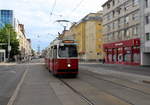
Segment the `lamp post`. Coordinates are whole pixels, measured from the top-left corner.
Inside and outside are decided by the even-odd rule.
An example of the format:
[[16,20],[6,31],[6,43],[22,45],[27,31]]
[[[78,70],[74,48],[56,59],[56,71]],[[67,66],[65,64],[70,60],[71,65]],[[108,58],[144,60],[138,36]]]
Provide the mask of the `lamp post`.
[[10,59],[10,53],[11,49],[10,42],[10,28],[9,26],[9,30],[8,39],[8,63]]

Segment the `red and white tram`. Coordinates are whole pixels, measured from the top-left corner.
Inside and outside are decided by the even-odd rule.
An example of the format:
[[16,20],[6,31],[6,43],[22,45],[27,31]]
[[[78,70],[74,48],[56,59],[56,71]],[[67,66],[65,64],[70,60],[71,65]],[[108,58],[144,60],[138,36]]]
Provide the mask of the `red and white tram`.
[[76,43],[72,40],[54,40],[47,49],[46,53],[45,62],[45,63],[47,67],[54,75],[63,74],[70,74],[74,76],[77,76],[78,72],[78,64],[77,47],[77,43]]

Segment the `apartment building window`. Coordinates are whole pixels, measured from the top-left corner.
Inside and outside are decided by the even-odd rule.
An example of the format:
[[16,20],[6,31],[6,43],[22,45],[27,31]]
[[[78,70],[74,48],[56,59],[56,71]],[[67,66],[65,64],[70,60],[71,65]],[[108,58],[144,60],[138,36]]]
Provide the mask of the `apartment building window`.
[[124,30],[122,30],[121,32],[120,30],[121,39],[124,40]]
[[118,2],[119,4],[121,0],[118,0]]
[[111,23],[113,24],[113,30],[115,27],[115,22]]
[[130,38],[130,31],[131,30],[127,29],[126,34],[127,38]]
[[109,36],[109,37],[110,42],[113,38],[113,36],[112,32]]
[[150,33],[146,33],[146,40],[149,41],[150,39]]
[[107,27],[107,31],[110,31],[110,24],[108,24]]
[[113,19],[115,16],[115,11],[113,9],[112,13],[113,15]]
[[118,37],[118,32],[116,32],[114,33],[115,39],[116,40],[120,39]]
[[113,23],[110,23],[110,30],[114,29],[113,28]]
[[138,12],[134,12],[132,15],[132,20],[137,21],[138,19]]
[[111,8],[110,7],[110,3],[107,4],[107,9]]
[[124,18],[122,18],[124,17],[120,18],[120,26],[124,25]]
[[137,35],[139,33],[137,32],[138,30],[137,26],[132,28],[132,33],[133,35]]
[[145,5],[147,9],[148,7],[148,0],[145,0]]
[[130,0],[126,2],[125,5],[125,11],[131,10],[130,9],[132,6],[132,2]]
[[112,1],[113,7],[115,4],[115,0]]
[[128,24],[129,22],[129,16],[126,16],[125,19],[125,24]]
[[107,20],[110,20],[110,14],[107,15]]
[[122,39],[122,35],[121,31],[118,31],[118,39],[121,40]]
[[114,23],[114,29],[118,28],[118,22],[116,20]]
[[150,22],[150,15],[146,15],[148,16],[145,16],[145,20],[146,24],[149,24]]
[[132,0],[133,7],[134,6],[140,5],[139,4],[139,0]]
[[118,7],[116,10],[116,11],[118,14],[118,16],[121,12],[121,7]]

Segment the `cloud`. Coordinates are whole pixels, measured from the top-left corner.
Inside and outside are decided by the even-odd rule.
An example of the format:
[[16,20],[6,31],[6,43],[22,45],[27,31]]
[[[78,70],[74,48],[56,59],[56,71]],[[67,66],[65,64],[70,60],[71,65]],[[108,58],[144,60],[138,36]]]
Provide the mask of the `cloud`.
[[62,19],[73,21],[71,22],[78,21],[86,15],[91,12],[95,12],[100,10],[103,3],[107,1],[108,0],[83,0],[81,4],[78,4],[82,1],[80,0],[56,0],[56,4],[53,10],[53,15],[49,15],[52,11],[52,7],[54,3],[55,0],[0,0],[0,5],[1,9],[10,9],[14,10],[15,16],[19,21],[25,25],[26,32],[27,34],[26,36],[31,38],[33,43],[32,44],[35,49],[38,44],[38,42],[36,36],[36,35],[40,35],[41,47],[42,48],[46,47],[49,43],[51,41],[55,38],[55,36],[48,38],[47,39],[47,34],[50,33],[55,35],[63,30],[63,27],[54,21]]

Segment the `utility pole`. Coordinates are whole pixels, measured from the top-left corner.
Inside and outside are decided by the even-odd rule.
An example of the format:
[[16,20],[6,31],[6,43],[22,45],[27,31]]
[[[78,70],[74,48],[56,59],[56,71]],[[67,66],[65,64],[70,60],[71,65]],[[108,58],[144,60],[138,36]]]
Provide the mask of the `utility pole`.
[[38,46],[37,47],[38,53],[40,56],[40,36],[38,34],[37,38],[38,36]]
[[10,53],[11,49],[10,42],[10,36],[11,32],[10,31],[10,26],[9,28],[8,32],[9,30],[8,35],[8,63],[10,60]]

